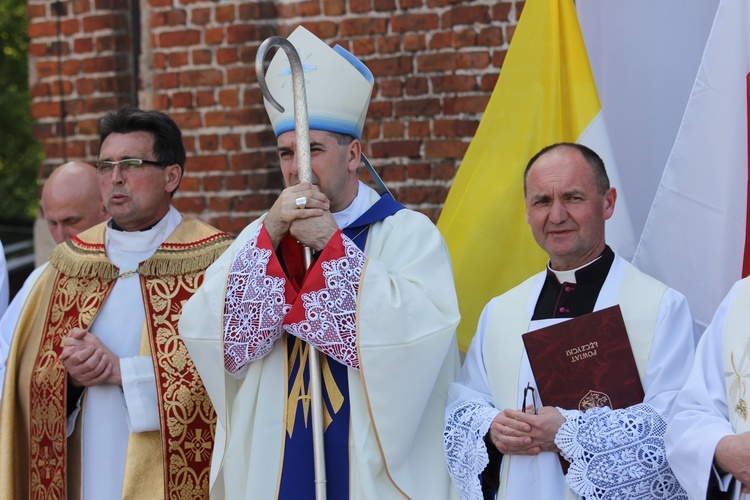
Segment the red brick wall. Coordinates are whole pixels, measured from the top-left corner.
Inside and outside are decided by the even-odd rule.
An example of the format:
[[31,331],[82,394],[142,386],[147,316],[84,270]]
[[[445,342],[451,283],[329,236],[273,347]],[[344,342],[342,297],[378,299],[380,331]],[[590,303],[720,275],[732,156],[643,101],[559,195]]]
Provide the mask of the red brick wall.
[[97,123],[102,114],[127,103],[168,112],[183,130],[188,156],[186,176],[174,201],[177,208],[230,232],[237,232],[271,205],[282,185],[275,153],[275,139],[264,110],[254,71],[256,48],[270,35],[287,35],[300,23],[330,43],[339,43],[363,60],[374,73],[376,82],[364,133],[365,152],[399,201],[437,220],[452,180],[478,124],[496,81],[523,2],[518,0],[360,0],[264,1],[150,0],[142,3],[137,17],[129,0],[29,0],[30,74],[36,134],[45,146],[46,160],[39,173],[42,178],[65,160],[95,158],[98,152]]

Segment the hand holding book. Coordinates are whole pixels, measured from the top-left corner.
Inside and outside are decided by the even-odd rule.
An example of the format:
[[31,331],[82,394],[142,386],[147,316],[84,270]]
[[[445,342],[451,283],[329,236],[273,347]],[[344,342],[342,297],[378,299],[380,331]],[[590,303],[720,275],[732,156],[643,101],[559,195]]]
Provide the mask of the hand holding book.
[[[526,333],[522,336],[542,404],[548,406],[585,411],[589,408],[607,406],[613,409],[625,408],[643,402],[644,393],[619,305],[611,307]],[[566,473],[569,464],[560,456],[561,466]]]

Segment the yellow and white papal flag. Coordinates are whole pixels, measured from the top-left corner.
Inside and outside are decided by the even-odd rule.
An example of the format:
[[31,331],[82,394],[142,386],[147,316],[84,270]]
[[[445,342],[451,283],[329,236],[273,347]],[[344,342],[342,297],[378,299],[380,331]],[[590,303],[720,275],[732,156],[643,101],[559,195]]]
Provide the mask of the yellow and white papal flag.
[[623,257],[631,259],[635,246],[635,237],[616,168],[592,72],[590,67],[573,0],[526,0],[497,83],[476,133],[457,173],[438,222],[438,227],[446,239],[452,258],[462,319],[458,333],[459,345],[465,352],[474,333],[481,310],[491,298],[506,291],[542,269],[548,257],[536,244],[526,222],[523,194],[523,172],[529,159],[543,147],[561,141],[582,143],[596,151],[604,160],[612,185],[619,189],[615,213],[607,224],[606,241]]

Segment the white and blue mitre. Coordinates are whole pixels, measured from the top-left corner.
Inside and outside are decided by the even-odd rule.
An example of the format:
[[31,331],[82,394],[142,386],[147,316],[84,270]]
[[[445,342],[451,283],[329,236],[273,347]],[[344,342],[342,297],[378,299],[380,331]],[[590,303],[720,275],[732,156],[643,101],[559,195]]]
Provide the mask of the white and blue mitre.
[[[360,140],[366,116],[374,81],[372,73],[361,61],[338,44],[332,48],[300,25],[288,38],[299,54],[304,73],[310,130],[320,130],[351,135]],[[282,49],[275,54],[266,73],[266,82],[271,94],[284,108],[285,112],[279,112],[264,97],[264,103],[276,136],[294,129],[293,87],[290,64],[286,54]]]

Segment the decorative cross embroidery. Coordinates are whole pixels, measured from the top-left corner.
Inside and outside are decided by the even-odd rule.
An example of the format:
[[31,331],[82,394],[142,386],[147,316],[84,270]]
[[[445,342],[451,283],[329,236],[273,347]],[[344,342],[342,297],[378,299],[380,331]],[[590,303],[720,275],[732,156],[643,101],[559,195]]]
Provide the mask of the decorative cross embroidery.
[[730,352],[730,357],[733,371],[736,377],[737,395],[737,402],[734,408],[734,412],[741,417],[743,421],[747,421],[748,413],[747,401],[744,399],[746,388],[746,386],[742,379],[743,374],[738,369],[735,363],[734,356],[734,352]]
[[[318,69],[318,66],[313,64],[304,64],[304,61],[312,57],[312,52],[308,52],[308,53],[304,58],[301,54],[299,48],[296,48],[298,54],[302,65],[303,74],[313,71]],[[282,88],[292,81],[291,74],[292,74],[291,65],[288,61],[288,58],[286,58],[288,66],[282,68],[279,72],[279,76],[288,76],[291,77],[282,83]],[[304,82],[309,83],[306,77]]]

